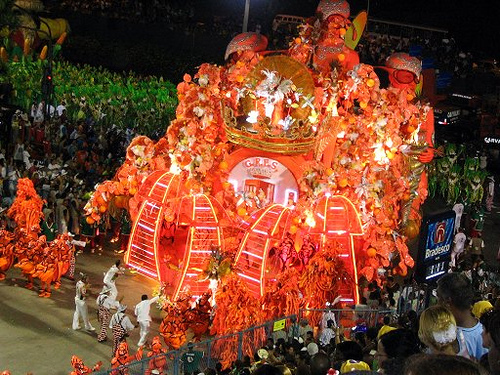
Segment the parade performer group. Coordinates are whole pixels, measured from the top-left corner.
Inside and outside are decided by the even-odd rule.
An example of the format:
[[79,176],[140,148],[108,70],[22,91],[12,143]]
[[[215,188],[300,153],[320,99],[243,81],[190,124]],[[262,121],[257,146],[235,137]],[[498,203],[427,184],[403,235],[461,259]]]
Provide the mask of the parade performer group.
[[67,233],[54,236],[42,234],[42,226],[47,230],[50,220],[50,216],[45,218],[42,210],[44,202],[38,195],[31,180],[23,178],[18,180],[16,198],[6,214],[17,224],[13,233],[4,229],[0,230],[1,237],[0,242],[0,280],[5,279],[5,274],[9,268],[13,266],[20,269],[22,273],[27,279],[26,288],[33,289],[35,278],[40,280],[39,297],[51,297],[52,287],[59,289],[61,276],[73,277],[74,267],[74,247],[71,236]]

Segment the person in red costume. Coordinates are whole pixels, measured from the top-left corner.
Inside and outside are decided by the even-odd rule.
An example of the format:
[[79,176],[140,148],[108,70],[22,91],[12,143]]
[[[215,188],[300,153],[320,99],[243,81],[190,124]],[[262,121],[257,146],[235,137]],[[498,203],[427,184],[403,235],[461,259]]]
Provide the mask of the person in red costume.
[[[152,359],[149,361],[148,368],[144,374],[147,375],[157,374],[162,375],[167,375],[167,359],[164,353],[166,353],[166,349],[163,348],[159,336],[155,336],[152,341],[151,347],[151,351],[147,352],[147,357]],[[152,371],[156,370],[156,372]]]
[[123,375],[128,374],[128,368],[123,368],[119,369],[120,367],[128,364],[133,361],[139,361],[142,357],[143,347],[139,348],[135,355],[129,355],[129,345],[125,342],[121,342],[118,346],[116,350],[115,355],[111,361],[112,369],[118,369],[110,373],[116,375]]
[[327,73],[332,70],[332,66],[339,66],[346,70],[351,70],[355,65],[359,64],[359,56],[356,52],[345,45],[344,37],[351,24],[349,19],[350,13],[350,7],[346,0],[321,0],[316,11],[317,15],[321,22],[321,30],[313,60],[316,67],[320,72]]
[[71,366],[73,367],[73,371],[70,372],[70,375],[80,375],[89,374],[93,372],[99,371],[100,368],[102,364],[100,361],[92,368],[85,366],[83,362],[80,358],[75,355],[73,355],[71,359]]

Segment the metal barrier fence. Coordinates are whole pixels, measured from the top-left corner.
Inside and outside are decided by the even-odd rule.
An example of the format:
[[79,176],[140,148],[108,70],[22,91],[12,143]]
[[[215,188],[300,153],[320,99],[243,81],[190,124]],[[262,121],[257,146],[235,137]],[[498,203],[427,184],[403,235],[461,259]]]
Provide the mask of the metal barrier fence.
[[217,337],[201,342],[193,343],[191,350],[186,346],[155,357],[146,358],[115,369],[101,371],[94,374],[101,375],[151,375],[156,373],[152,370],[158,370],[158,374],[165,375],[180,375],[185,372],[184,365],[187,361],[186,353],[199,352],[204,353],[199,362],[199,373],[207,368],[214,368],[218,362],[225,361],[222,365],[230,365],[237,359],[241,360],[246,355],[253,357],[256,352],[265,345],[268,337],[274,338],[275,343],[279,337],[291,338],[299,336],[299,323],[303,318],[310,319],[319,323],[323,319],[334,317],[335,324],[343,327],[345,337],[349,337],[352,328],[362,319],[368,327],[374,326],[382,322],[384,316],[394,313],[393,311],[360,309],[301,309],[297,314],[273,320],[237,333],[221,337]]

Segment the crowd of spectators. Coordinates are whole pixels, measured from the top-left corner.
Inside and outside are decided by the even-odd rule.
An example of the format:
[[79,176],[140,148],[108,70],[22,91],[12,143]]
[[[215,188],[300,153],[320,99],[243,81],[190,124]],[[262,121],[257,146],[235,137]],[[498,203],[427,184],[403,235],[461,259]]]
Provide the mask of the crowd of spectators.
[[286,330],[274,332],[263,346],[256,351],[253,357],[247,356],[235,362],[231,368],[224,370],[220,368],[204,368],[197,362],[195,368],[185,367],[185,373],[228,374],[320,375],[351,372],[364,373],[376,372],[390,375],[421,374],[421,366],[427,369],[426,374],[499,374],[500,323],[500,304],[497,296],[490,295],[490,300],[484,299],[466,276],[460,273],[449,273],[438,282],[436,303],[419,314],[413,309],[399,313],[388,311],[376,315],[381,318],[369,325],[366,318],[375,307],[383,308],[383,299],[389,299],[404,293],[392,279],[383,289],[369,284],[362,299],[365,304],[357,305],[351,312],[355,315],[356,325],[348,331],[341,328],[339,312],[325,311],[318,327],[311,327],[305,318],[298,322],[292,321]]
[[[44,213],[46,220],[52,219],[57,227],[57,232],[61,234],[68,231],[78,235],[83,217],[82,210],[96,183],[112,176],[123,159],[126,147],[131,140],[132,132],[125,132],[115,127],[107,128],[97,128],[90,117],[72,124],[66,117],[64,103],[56,107],[47,107],[43,102],[38,104],[34,103],[30,115],[17,110],[12,117],[12,124],[5,137],[1,140],[0,157],[0,181],[1,223],[8,229],[13,229],[14,223],[8,219],[6,213],[15,198],[18,178],[31,178],[39,195],[45,200]],[[44,115],[47,109],[52,115]]]

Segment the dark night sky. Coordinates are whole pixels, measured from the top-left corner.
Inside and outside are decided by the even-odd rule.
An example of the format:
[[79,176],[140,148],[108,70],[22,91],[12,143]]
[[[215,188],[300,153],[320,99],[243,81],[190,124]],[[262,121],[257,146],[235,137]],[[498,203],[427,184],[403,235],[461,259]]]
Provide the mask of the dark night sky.
[[[500,57],[500,6],[495,0],[477,0],[473,1],[457,0],[370,0],[370,16],[374,18],[418,25],[434,27],[448,30],[465,52],[471,51],[484,57]],[[261,14],[273,15],[281,13],[308,16],[312,16],[319,0],[251,0],[250,15],[257,17]],[[211,0],[216,12],[233,12],[236,16],[242,14],[245,0]],[[368,0],[350,0],[351,14],[355,15],[359,11],[367,8]]]

